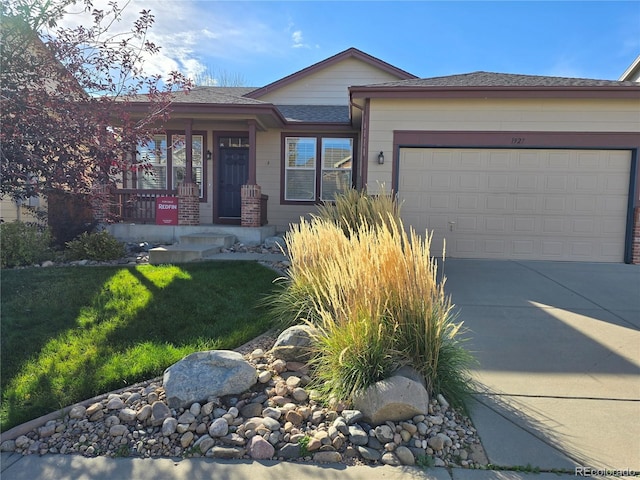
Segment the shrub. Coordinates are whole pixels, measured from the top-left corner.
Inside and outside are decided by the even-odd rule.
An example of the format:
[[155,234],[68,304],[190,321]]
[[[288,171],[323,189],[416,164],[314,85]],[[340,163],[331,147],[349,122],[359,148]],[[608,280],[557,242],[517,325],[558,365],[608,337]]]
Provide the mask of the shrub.
[[430,254],[430,238],[423,239],[413,232],[406,233],[400,221],[370,225],[367,219],[360,217],[357,229],[342,225],[316,217],[292,227],[286,239],[291,264],[285,292],[273,302],[280,319],[312,322],[320,330],[314,362],[318,381],[316,387],[327,395],[348,401],[354,392],[388,376],[397,367],[408,363],[423,374],[432,393],[443,393],[453,405],[461,405],[471,388],[468,370],[472,356],[460,345],[461,323],[456,324],[451,301],[444,291],[444,279],[437,281],[437,262]]
[[124,244],[120,242],[106,231],[91,233],[84,232],[74,240],[66,243],[67,248],[66,255],[68,260],[80,260],[84,259],[100,261],[105,261],[118,259],[125,255],[125,251]]
[[0,256],[2,268],[20,266],[32,265],[54,257],[50,246],[52,238],[48,228],[39,225],[15,221],[8,223],[2,223],[0,226]]

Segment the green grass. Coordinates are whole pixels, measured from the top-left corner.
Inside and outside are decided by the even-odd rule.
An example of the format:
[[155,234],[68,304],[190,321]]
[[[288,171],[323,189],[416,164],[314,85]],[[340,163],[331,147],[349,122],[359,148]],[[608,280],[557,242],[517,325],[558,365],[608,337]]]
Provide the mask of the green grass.
[[0,426],[3,430],[84,399],[161,375],[166,368],[191,352],[212,349],[233,349],[267,330],[270,325],[264,311],[255,307],[273,290],[273,281],[278,273],[257,264],[246,262],[209,262],[174,266],[157,266],[27,269],[2,271],[1,348],[1,373],[2,404],[0,408]]

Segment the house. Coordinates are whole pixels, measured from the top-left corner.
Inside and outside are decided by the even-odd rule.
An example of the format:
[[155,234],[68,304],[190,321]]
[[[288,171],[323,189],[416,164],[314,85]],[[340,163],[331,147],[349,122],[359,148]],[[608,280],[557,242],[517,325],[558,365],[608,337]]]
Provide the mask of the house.
[[[640,262],[640,211],[638,153],[640,146],[640,84],[629,81],[612,81],[479,72],[422,79],[352,47],[318,63],[261,88],[202,87],[176,97],[166,135],[158,135],[153,146],[137,154],[146,157],[155,176],[128,174],[124,185],[129,193],[175,191],[186,178],[196,185],[197,206],[195,224],[242,224],[243,209],[259,216],[281,231],[315,210],[316,205],[349,186],[377,191],[379,183],[399,194],[405,223],[421,231],[433,231],[433,252],[445,250],[452,257],[621,262]],[[252,186],[253,208],[243,199],[242,186]]]

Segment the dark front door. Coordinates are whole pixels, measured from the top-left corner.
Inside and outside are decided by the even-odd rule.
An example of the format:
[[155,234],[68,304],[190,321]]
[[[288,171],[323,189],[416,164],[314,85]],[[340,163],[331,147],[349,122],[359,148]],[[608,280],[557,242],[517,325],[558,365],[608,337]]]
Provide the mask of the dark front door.
[[241,218],[241,186],[246,184],[248,179],[249,152],[249,148],[245,147],[220,147],[219,152],[219,159],[218,212],[218,216],[222,218]]

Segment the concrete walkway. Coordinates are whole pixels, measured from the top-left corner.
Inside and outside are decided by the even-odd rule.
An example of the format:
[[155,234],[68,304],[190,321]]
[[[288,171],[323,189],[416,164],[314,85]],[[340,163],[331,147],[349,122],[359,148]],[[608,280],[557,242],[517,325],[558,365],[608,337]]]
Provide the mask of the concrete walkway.
[[[387,480],[403,479],[474,480],[502,479],[506,480],[575,478],[574,473],[603,478],[607,475],[592,475],[607,469],[640,471],[640,267],[620,264],[581,264],[577,263],[469,260],[450,259],[444,265],[448,290],[469,332],[468,347],[476,353],[480,365],[472,372],[482,391],[471,403],[470,412],[491,464],[509,467],[529,465],[549,472],[558,468],[567,473],[526,474],[504,470],[492,471],[434,468],[423,470],[412,467],[321,465],[269,462],[233,462],[199,459],[87,458],[69,455],[23,456],[2,453],[0,478],[4,480],[97,480],[116,479],[191,480],[203,478],[226,480],[340,479]],[[266,261],[281,259],[261,254],[221,254],[217,260],[240,259]]]

